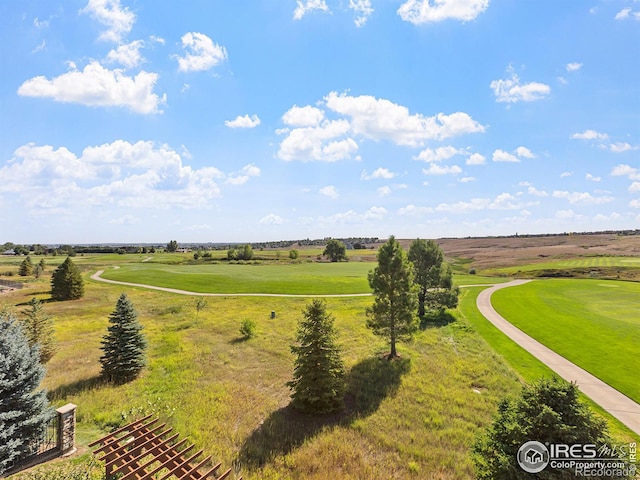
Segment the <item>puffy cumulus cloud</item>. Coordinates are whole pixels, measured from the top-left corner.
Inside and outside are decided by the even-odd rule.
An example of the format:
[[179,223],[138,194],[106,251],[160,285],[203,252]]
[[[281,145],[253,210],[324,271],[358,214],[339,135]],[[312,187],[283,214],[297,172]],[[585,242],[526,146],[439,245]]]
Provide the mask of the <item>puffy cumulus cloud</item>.
[[497,149],[493,152],[492,159],[495,162],[520,162],[520,159],[514,155],[501,149]]
[[634,19],[638,21],[640,21],[640,11],[636,12],[632,11],[632,8],[626,7],[628,8],[624,8],[615,15],[614,19],[617,20]]
[[319,189],[319,193],[332,199],[336,199],[340,196],[337,190],[334,185],[328,185],[330,186],[326,186]]
[[610,144],[609,147],[610,151],[614,153],[621,153],[626,152],[631,150],[635,150],[639,147],[634,147],[629,144],[630,143],[624,142],[615,142],[617,143]]
[[457,149],[451,146],[442,146],[444,147],[439,147],[434,150],[430,148],[428,148],[420,152],[417,157],[413,157],[418,160],[422,160],[428,162],[437,162],[448,159],[456,155],[464,152]]
[[640,199],[634,199],[629,202],[629,206],[632,208],[635,208],[640,209]]
[[127,44],[120,45],[115,49],[111,50],[107,55],[107,60],[110,62],[117,63],[128,68],[132,68],[138,65],[143,60],[139,50],[144,46],[144,42],[140,40],[137,40]]
[[428,169],[422,169],[423,174],[428,175],[441,175],[452,174],[456,175],[461,173],[462,169],[457,165],[447,166],[442,166],[438,164],[432,163]]
[[394,178],[397,174],[393,172],[386,168],[379,167],[370,174],[368,174],[366,170],[363,170],[360,177],[362,180],[385,179],[389,179]]
[[108,70],[98,63],[94,61],[87,65],[81,72],[72,65],[72,70],[50,80],[42,76],[35,77],[24,82],[18,89],[18,94],[23,96],[51,98],[59,102],[76,103],[88,106],[113,107],[125,107],[134,112],[144,114],[161,113],[160,106],[166,102],[166,94],[161,97],[152,92],[158,78],[158,74],[142,71],[134,77],[126,76],[121,69]]
[[407,216],[419,216],[432,213],[434,208],[421,206],[417,206],[413,204],[410,204],[401,208],[397,211],[398,215]]
[[516,210],[521,209],[525,206],[516,197],[508,193],[501,193],[493,199],[487,198],[474,198],[469,201],[462,201],[454,203],[440,203],[435,209],[436,212],[444,212],[456,214],[464,214],[486,210]]
[[629,191],[635,193],[640,192],[640,182],[633,182],[628,188]]
[[227,127],[232,128],[253,128],[260,125],[261,121],[258,116],[254,114],[251,117],[247,114],[243,116],[238,115],[234,120],[229,120],[224,122]]
[[126,7],[122,7],[119,0],[89,0],[86,6],[80,10],[80,13],[89,15],[107,28],[99,37],[100,40],[118,42],[130,32],[136,20],[136,16]]
[[282,140],[277,156],[283,160],[322,161],[332,162],[349,158],[359,149],[357,144],[351,137],[338,140],[350,131],[349,121],[343,120],[327,121],[318,126],[298,128],[288,131],[286,137]]
[[568,72],[576,71],[581,69],[583,65],[584,64],[576,62],[567,63],[565,67]]
[[575,133],[570,136],[571,139],[586,140],[605,140],[609,137],[606,133],[602,133],[591,129],[588,129],[583,132]]
[[326,225],[337,224],[361,224],[366,222],[379,220],[385,217],[388,212],[384,207],[373,206],[364,213],[359,213],[353,210],[349,210],[345,212],[341,212],[327,217],[321,216],[317,218],[317,223]]
[[377,189],[377,192],[379,196],[384,197],[389,196],[392,192],[392,191],[391,187],[387,186],[384,186]]
[[520,79],[516,73],[509,67],[508,71],[512,75],[508,78],[491,81],[490,87],[493,91],[497,102],[515,103],[521,101],[528,102],[540,100],[549,95],[551,90],[550,86],[539,82],[521,83]]
[[293,18],[295,20],[299,20],[303,18],[309,12],[317,10],[325,12],[330,12],[325,0],[297,0],[297,6],[294,11]]
[[489,0],[408,0],[400,6],[397,13],[403,20],[417,25],[426,23],[437,22],[449,19],[459,20],[464,22],[473,20],[479,15],[486,10],[489,4]]
[[337,113],[349,117],[353,132],[364,137],[376,140],[389,140],[399,145],[419,146],[429,139],[443,139],[468,133],[485,132],[485,127],[474,120],[466,113],[458,112],[448,115],[441,113],[431,117],[426,117],[420,114],[410,114],[408,108],[385,99],[379,99],[369,95],[351,96],[344,93],[330,92],[324,99],[328,108]]
[[561,191],[555,190],[552,196],[555,198],[559,198],[568,200],[570,204],[579,205],[596,205],[608,203],[614,200],[614,198],[610,196],[606,196],[594,197],[590,193],[586,192],[575,192]]
[[270,213],[259,220],[259,223],[263,225],[280,225],[284,223],[284,219],[281,217],[273,213]]
[[362,27],[367,21],[369,17],[370,17],[374,10],[372,6],[371,0],[349,0],[349,8],[353,10],[356,14],[356,17],[354,21],[357,27]]
[[[212,199],[219,197],[221,193],[217,182],[227,176],[215,167],[206,167],[195,169],[184,163],[180,154],[166,145],[158,145],[148,141],[132,143],[120,140],[111,143],[85,148],[79,156],[64,147],[57,148],[47,145],[28,144],[18,148],[13,157],[0,171],[0,193],[11,193],[30,209],[39,211],[70,210],[79,205],[102,207],[112,205],[123,207],[159,209],[174,207],[187,209],[207,207]],[[247,174],[255,174],[254,166],[246,166]]]
[[468,183],[473,182],[477,180],[475,177],[463,177],[459,179],[460,184],[461,183]]
[[627,176],[631,180],[640,180],[640,169],[636,168],[626,164],[619,164],[612,170],[611,175],[614,176]]
[[183,57],[176,56],[179,71],[187,72],[196,71],[204,71],[216,66],[226,60],[228,56],[226,48],[213,42],[213,40],[204,34],[196,32],[188,32],[181,37],[182,45],[187,52]]
[[515,151],[516,155],[521,158],[527,158],[531,159],[536,157],[529,149],[523,146],[519,146]]
[[252,177],[256,177],[260,176],[261,172],[260,168],[255,165],[256,164],[251,163],[244,166],[240,172],[236,172],[229,175],[225,182],[226,183],[234,185],[240,185],[244,184]]
[[587,173],[585,176],[586,180],[595,182],[599,182],[601,181],[601,177],[592,175],[593,174]]
[[527,193],[534,196],[542,197],[546,197],[549,195],[546,191],[542,190],[538,190],[536,187],[532,186],[528,186]]
[[287,125],[295,127],[310,127],[319,125],[324,118],[324,112],[320,109],[309,105],[302,107],[294,106],[282,115],[282,121]]
[[478,153],[473,153],[467,158],[466,163],[468,165],[484,165],[486,162],[486,158],[482,155]]

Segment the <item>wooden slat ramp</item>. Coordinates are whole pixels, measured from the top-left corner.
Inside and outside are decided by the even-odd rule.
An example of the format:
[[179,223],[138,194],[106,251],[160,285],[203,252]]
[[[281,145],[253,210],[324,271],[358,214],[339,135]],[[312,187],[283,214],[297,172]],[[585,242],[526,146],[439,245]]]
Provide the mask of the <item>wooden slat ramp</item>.
[[165,423],[160,424],[158,419],[150,415],[131,423],[91,443],[89,447],[98,447],[93,453],[105,462],[106,479],[131,480],[201,480],[206,479],[223,480],[231,474],[231,468],[219,474],[220,463],[214,464],[209,456],[199,459],[204,450],[194,451],[195,445],[189,445],[186,439],[178,440],[179,434],[171,434],[172,428],[167,428]]

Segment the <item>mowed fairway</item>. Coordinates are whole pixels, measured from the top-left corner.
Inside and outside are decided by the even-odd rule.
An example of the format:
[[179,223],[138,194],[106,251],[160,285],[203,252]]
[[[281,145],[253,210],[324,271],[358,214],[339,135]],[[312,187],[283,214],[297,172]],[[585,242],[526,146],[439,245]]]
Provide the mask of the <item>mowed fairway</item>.
[[353,294],[370,292],[367,277],[368,272],[376,265],[372,263],[351,262],[342,263],[258,264],[246,264],[172,265],[145,263],[124,265],[120,268],[107,270],[101,276],[106,279],[178,289],[201,293],[251,293],[316,295],[325,294]]
[[545,345],[636,401],[640,403],[640,384],[637,379],[640,371],[640,284],[636,283],[615,281],[554,279],[534,282],[498,291],[492,296],[492,303],[498,312],[516,326]]

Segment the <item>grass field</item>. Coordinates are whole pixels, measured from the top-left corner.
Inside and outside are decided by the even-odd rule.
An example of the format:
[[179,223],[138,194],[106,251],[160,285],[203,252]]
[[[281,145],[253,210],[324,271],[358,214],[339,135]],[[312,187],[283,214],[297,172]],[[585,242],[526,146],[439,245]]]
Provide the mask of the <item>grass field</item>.
[[583,257],[565,260],[560,260],[523,265],[490,270],[491,271],[497,273],[511,274],[521,272],[530,272],[540,270],[559,270],[568,269],[613,267],[628,268],[640,268],[640,257],[593,256],[595,257],[586,256]]
[[588,371],[636,401],[640,403],[640,384],[637,379],[640,368],[640,284],[627,282],[563,279],[550,279],[531,282],[524,285],[498,291],[492,296],[492,302],[497,311],[516,326],[550,348]]

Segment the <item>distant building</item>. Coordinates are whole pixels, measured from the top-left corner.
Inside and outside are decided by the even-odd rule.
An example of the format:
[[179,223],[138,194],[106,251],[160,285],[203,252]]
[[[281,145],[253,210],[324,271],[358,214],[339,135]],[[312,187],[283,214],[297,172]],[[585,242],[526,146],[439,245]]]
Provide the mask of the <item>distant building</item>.
[[1,254],[4,255],[16,255],[15,251],[12,249],[10,249],[5,251]]

